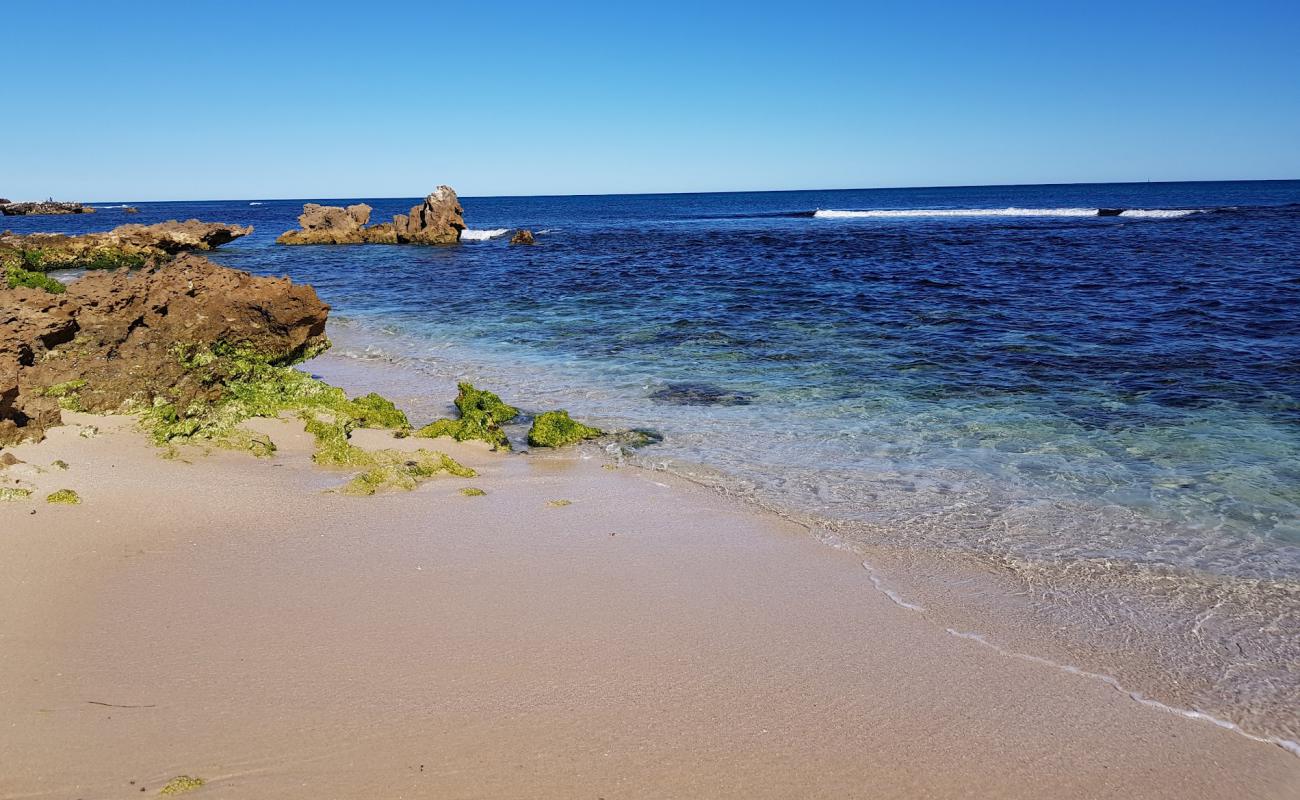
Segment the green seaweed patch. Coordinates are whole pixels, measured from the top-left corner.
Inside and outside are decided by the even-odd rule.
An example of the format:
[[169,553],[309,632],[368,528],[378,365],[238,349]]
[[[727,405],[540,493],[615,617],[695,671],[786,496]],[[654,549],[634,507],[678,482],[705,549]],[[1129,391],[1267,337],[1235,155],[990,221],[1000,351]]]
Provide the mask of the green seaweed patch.
[[62,489],[49,494],[46,498],[46,502],[50,504],[76,505],[81,503],[81,499],[77,492],[70,489]]
[[202,778],[184,775],[175,777],[171,780],[159,790],[159,795],[175,795],[180,794],[198,789],[205,785],[206,781]]
[[50,386],[44,389],[42,393],[45,397],[61,398],[74,394],[86,386],[86,381],[81,379],[75,379]]
[[556,508],[565,507],[571,505],[573,501],[566,499],[553,499],[546,502],[547,507]]
[[83,410],[80,401],[80,392],[86,385],[86,381],[81,379],[75,379],[47,387],[40,392],[43,396],[57,399],[60,406],[63,410],[78,411]]
[[567,411],[557,410],[542,413],[535,417],[528,434],[528,445],[535,447],[559,447],[602,436],[603,432],[596,428],[585,425],[571,419]]
[[475,487],[466,487],[459,490],[462,495],[469,497],[475,497],[484,496],[487,494],[483,489]]
[[518,416],[520,410],[503,402],[499,396],[489,391],[476,389],[471,383],[461,382],[458,386],[458,393],[455,403],[460,415],[457,419],[439,419],[416,431],[413,435],[423,438],[435,438],[446,436],[458,441],[481,440],[489,443],[496,449],[511,449],[510,442],[501,426],[509,422]]
[[61,282],[46,275],[42,272],[30,270],[17,266],[9,266],[4,269],[5,284],[11,289],[22,287],[38,289],[55,294],[64,293],[67,287]]
[[69,467],[68,463],[60,459],[56,459],[51,463],[50,468],[57,471],[67,471]]
[[16,502],[29,499],[33,493],[30,489],[11,487],[0,487],[0,502]]
[[[208,348],[178,346],[176,357],[204,391],[199,395],[215,399],[192,401],[183,407],[167,397],[158,397],[142,416],[142,422],[157,445],[164,446],[199,440],[229,449],[246,450],[262,457],[276,452],[273,441],[238,428],[242,422],[255,417],[276,417],[289,411],[304,414],[322,413],[351,427],[409,429],[407,417],[393,403],[374,392],[352,400],[340,389],[259,354],[219,345]],[[302,359],[314,355],[315,351],[298,355]]]
[[477,473],[441,452],[421,450],[410,452],[389,449],[370,451],[357,447],[348,440],[356,421],[335,419],[327,420],[308,415],[306,419],[306,430],[317,440],[313,461],[324,466],[345,467],[362,471],[339,490],[343,494],[369,496],[384,490],[412,490],[424,480],[439,474],[448,474],[460,477],[475,477]]

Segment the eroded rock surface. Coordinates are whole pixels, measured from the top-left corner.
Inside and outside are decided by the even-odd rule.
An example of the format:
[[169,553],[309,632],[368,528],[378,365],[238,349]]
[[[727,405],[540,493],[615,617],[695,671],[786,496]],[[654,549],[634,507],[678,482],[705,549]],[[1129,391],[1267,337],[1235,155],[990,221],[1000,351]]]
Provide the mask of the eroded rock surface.
[[372,209],[368,205],[360,204],[343,207],[306,204],[299,218],[300,229],[285,232],[276,240],[281,244],[291,245],[312,244],[412,243],[421,244],[453,244],[458,242],[464,229],[463,210],[453,189],[447,186],[440,186],[407,214],[395,215],[392,222],[367,226]]
[[77,203],[49,201],[39,202],[11,202],[4,200],[0,205],[0,214],[7,216],[48,215],[94,213],[96,208]]
[[189,360],[227,351],[273,364],[291,364],[328,347],[324,332],[328,309],[311,287],[224,268],[196,255],[183,255],[161,266],[142,270],[92,273],[70,284],[65,294],[54,294],[31,288],[0,289],[0,445],[41,439],[46,429],[61,423],[61,406],[102,413],[149,408],[159,397],[181,408],[221,396],[224,382],[218,371],[193,369]]
[[102,233],[92,233],[72,236],[42,233],[20,235],[7,232],[0,235],[0,261],[7,265],[11,262],[24,268],[43,272],[65,268],[112,269],[123,266],[138,267],[164,260],[175,254],[187,251],[207,251],[251,233],[253,227],[215,223],[208,223],[193,219],[186,221],[168,221],[151,225],[127,224]]
[[356,204],[345,207],[327,206],[311,203],[305,205],[303,212],[299,217],[300,229],[286,232],[276,239],[281,244],[357,244],[371,242],[386,243],[397,243],[390,224],[367,227],[372,209],[367,204]]

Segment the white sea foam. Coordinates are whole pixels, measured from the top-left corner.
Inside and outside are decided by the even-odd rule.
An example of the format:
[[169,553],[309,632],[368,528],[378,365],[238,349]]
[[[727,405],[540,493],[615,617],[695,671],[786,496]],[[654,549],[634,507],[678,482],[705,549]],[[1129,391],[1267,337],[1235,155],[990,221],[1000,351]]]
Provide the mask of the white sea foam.
[[262,205],[264,203],[260,202],[250,202],[249,205],[252,206]]
[[121,204],[117,205],[106,205],[96,207],[102,210],[111,209],[127,208],[129,206],[125,204]]
[[[1070,207],[1056,208],[1027,208],[1009,207],[1004,208],[928,209],[827,210],[819,209],[814,212],[814,217],[823,218],[945,218],[949,217],[968,218],[995,217],[1092,217],[1099,216],[1099,209]],[[1168,209],[1132,209],[1123,211],[1120,215],[1126,217],[1171,218],[1197,213],[1197,210]]]
[[1201,210],[1175,209],[1130,209],[1122,212],[1121,216],[1126,217],[1157,218],[1177,218],[1197,213]]
[[[1033,655],[1004,648],[979,633],[963,631],[950,627],[944,627],[945,632],[954,637],[976,642],[995,651],[1003,656],[1033,663],[1055,669],[1087,679],[1098,681],[1127,696],[1140,704],[1192,720],[1207,722],[1231,731],[1252,740],[1278,746],[1300,757],[1300,742],[1275,736],[1260,736],[1248,732],[1232,722],[1196,709],[1189,709],[1168,705],[1125,687],[1113,676],[1080,668],[1076,666]],[[926,610],[923,606],[908,600],[886,585],[882,577],[868,561],[861,562],[875,590],[903,609],[924,614]]]
[[497,229],[490,229],[480,230],[466,229],[461,232],[461,241],[483,241],[501,236],[509,233],[510,229],[506,228],[501,228]]

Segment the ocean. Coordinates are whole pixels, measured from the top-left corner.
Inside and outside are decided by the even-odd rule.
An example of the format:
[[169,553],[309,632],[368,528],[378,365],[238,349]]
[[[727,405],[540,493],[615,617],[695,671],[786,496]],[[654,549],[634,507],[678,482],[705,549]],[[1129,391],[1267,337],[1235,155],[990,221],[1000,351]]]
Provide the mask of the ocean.
[[[670,470],[805,522],[830,545],[859,551],[874,570],[870,576],[959,635],[977,635],[1011,652],[1102,676],[1123,692],[1284,744],[1300,741],[1300,180],[603,196],[462,198],[470,231],[460,247],[276,246],[306,200],[175,202],[127,201],[141,212],[128,216],[108,202],[93,216],[4,218],[14,232],[103,230],[118,224],[188,218],[255,225],[256,232],[211,254],[220,264],[311,283],[332,307],[332,357],[386,365],[416,417],[445,413],[450,397],[418,397],[420,379],[468,378],[529,411],[561,407],[600,427],[649,429],[663,438],[633,456],[643,465]],[[418,199],[316,199],[320,203],[369,202],[376,222],[408,209]],[[539,235],[533,247],[508,246],[508,232],[524,226]]]

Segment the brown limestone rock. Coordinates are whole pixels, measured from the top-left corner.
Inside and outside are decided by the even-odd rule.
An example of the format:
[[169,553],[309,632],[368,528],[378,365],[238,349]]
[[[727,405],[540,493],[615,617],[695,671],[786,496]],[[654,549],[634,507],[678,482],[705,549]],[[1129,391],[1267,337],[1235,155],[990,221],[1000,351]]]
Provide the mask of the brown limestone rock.
[[146,408],[162,394],[181,407],[220,395],[220,383],[204,383],[201,372],[186,368],[182,360],[187,348],[219,346],[250,353],[271,363],[290,364],[328,347],[324,332],[328,309],[310,286],[294,284],[286,278],[264,278],[219,266],[199,256],[183,255],[159,267],[142,270],[91,273],[69,285],[66,293],[56,295],[29,288],[0,289],[0,445],[41,438],[46,428],[60,424],[60,401],[91,412],[114,412]]

